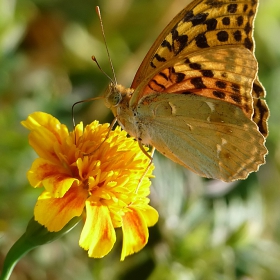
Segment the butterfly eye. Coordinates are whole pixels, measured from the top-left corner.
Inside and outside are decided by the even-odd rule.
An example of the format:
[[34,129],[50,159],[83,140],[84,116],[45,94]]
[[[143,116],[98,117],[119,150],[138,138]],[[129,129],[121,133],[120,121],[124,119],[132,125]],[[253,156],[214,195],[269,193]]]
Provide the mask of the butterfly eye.
[[114,84],[110,84],[108,90],[105,94],[104,96],[105,100],[105,103],[106,107],[110,108],[118,106],[122,99],[122,95],[120,91],[116,87]]
[[113,91],[115,92],[110,92],[112,93],[108,96],[107,101],[110,105],[111,103],[111,107],[114,107],[118,105],[122,99],[121,93],[119,92]]

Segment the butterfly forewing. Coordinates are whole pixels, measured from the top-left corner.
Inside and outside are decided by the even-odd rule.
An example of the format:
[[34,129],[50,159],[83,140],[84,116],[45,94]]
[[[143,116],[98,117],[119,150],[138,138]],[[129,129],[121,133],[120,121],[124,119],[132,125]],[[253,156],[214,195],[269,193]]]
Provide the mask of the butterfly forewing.
[[237,45],[246,47],[252,51],[254,48],[254,42],[252,36],[253,25],[255,14],[257,9],[258,1],[254,0],[239,0],[235,1],[227,0],[195,0],[178,14],[162,32],[149,51],[138,70],[131,87],[136,88],[147,75],[155,69],[173,57],[183,53],[188,54],[200,50],[222,45]]

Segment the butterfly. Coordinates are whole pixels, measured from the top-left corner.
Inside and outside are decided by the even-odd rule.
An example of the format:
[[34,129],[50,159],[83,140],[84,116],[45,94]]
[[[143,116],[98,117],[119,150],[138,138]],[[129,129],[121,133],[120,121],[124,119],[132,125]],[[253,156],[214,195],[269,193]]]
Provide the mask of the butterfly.
[[130,88],[126,88],[120,84],[111,83],[105,95],[105,105],[111,109],[116,119],[123,129],[138,140],[140,145],[150,145],[170,159],[203,177],[213,178],[228,182],[240,179],[246,179],[250,173],[258,170],[260,165],[265,164],[265,157],[268,152],[265,146],[265,141],[268,134],[267,120],[269,116],[269,109],[264,99],[265,91],[258,78],[258,66],[254,53],[253,24],[258,5],[258,0],[195,0],[185,7],[167,26],[161,33],[148,52],[137,72]]

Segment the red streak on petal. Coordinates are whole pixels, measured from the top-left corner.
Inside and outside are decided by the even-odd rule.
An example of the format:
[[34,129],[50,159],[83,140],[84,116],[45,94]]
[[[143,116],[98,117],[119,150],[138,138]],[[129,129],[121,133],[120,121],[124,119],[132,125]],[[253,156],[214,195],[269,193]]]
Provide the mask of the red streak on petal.
[[57,168],[56,170],[54,165],[52,168],[49,164],[42,164],[44,165],[40,165],[39,170],[38,170],[41,174],[43,178],[47,178],[52,176],[58,173],[58,172]]
[[137,238],[142,244],[146,244],[147,240],[147,237],[144,232],[142,232],[143,225],[141,220],[139,216],[134,212],[135,213],[131,213],[127,215],[126,214],[125,222],[128,226],[129,225],[130,230],[134,232],[135,236],[137,236]]
[[55,203],[57,207],[59,213],[63,211],[68,208],[75,209],[80,209],[80,207],[84,207],[86,198],[87,198],[87,192],[83,192],[77,187],[73,187],[69,189],[63,197],[64,198],[59,198],[55,200]]
[[66,178],[72,177],[71,175],[66,172],[66,170],[62,167],[57,166],[48,164],[46,163],[47,164],[43,164],[38,167],[38,173],[40,173],[40,177],[43,179],[46,179],[52,177],[55,179],[54,182],[60,182]]

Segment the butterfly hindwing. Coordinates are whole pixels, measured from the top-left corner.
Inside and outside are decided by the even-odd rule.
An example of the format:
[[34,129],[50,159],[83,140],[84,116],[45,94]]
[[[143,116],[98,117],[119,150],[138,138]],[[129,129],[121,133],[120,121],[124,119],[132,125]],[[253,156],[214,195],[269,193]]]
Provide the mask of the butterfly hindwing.
[[253,117],[252,117],[254,122],[258,125],[259,130],[265,138],[268,136],[268,125],[267,121],[269,117],[269,111],[268,106],[264,98],[266,94],[264,89],[257,76],[253,84],[252,92],[254,112]]
[[240,108],[225,102],[191,94],[185,96],[178,94],[163,94],[153,94],[143,97],[140,101],[137,108],[137,121],[142,124],[138,136],[142,139],[143,143],[148,143],[152,145],[160,152],[169,158],[193,171],[201,176],[206,177],[219,179],[225,181],[232,181],[238,179],[245,179],[248,175],[248,169],[250,172],[258,170],[258,166],[264,163],[264,156],[267,152],[264,143],[264,139],[258,131],[256,124],[246,117]]

